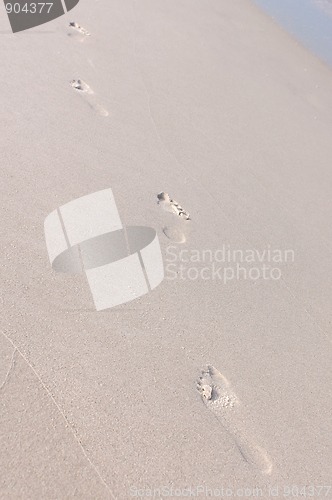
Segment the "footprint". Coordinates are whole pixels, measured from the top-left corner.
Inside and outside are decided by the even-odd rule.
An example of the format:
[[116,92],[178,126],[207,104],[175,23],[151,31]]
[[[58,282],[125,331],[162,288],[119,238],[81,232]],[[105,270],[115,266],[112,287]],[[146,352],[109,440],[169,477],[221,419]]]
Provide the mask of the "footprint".
[[190,215],[181,207],[179,203],[169,197],[171,196],[164,192],[160,192],[157,196],[157,203],[161,208],[167,212],[177,216],[177,218],[172,218],[173,224],[163,227],[163,231],[166,237],[173,241],[177,243],[184,243],[187,239],[189,226],[185,222],[191,220]]
[[96,101],[95,95],[93,91],[87,83],[80,79],[70,81],[72,88],[83,96],[84,96],[89,106],[96,112],[100,115],[106,117],[109,115],[108,111],[104,108],[98,103]]
[[[70,28],[75,31],[75,34],[79,34],[83,36],[84,37],[91,36],[91,34],[84,28],[77,23],[75,22],[70,22],[69,25]],[[69,37],[70,36],[73,34],[69,33]],[[82,38],[82,42],[83,40],[85,38]]]
[[72,87],[77,90],[85,93],[92,94],[93,94],[93,92],[89,86],[83,81],[79,79],[77,80],[72,80],[71,83]]
[[163,232],[167,238],[177,243],[183,243],[187,240],[186,239],[185,235],[179,228],[166,226],[163,228]]
[[243,428],[243,419],[241,419],[241,403],[232,389],[228,380],[213,366],[208,366],[202,373],[197,382],[197,388],[200,393],[205,406],[213,413],[232,437],[238,449],[245,461],[253,467],[259,470],[263,474],[270,475],[273,467],[272,463],[265,450],[251,440]]
[[168,193],[162,192],[160,192],[157,196],[158,201],[156,202],[166,211],[172,213],[185,220],[191,220],[189,213],[187,212],[181,207],[179,203],[169,197]]

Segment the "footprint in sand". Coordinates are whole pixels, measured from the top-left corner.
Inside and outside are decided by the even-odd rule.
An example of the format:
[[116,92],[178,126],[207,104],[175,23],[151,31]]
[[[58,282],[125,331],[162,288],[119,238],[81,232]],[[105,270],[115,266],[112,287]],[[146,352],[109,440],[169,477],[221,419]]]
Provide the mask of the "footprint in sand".
[[69,24],[69,28],[71,28],[71,32],[67,34],[70,36],[75,35],[79,35],[79,37],[80,41],[84,41],[85,37],[91,36],[91,34],[84,28],[77,23],[75,22],[70,22]]
[[201,395],[204,404],[216,417],[232,437],[239,451],[246,462],[266,475],[270,475],[273,467],[271,462],[265,450],[252,441],[242,429],[243,425],[243,419],[241,419],[241,404],[236,395],[233,391],[228,380],[213,366],[208,366],[202,373],[197,382],[197,388]]
[[169,197],[171,196],[164,192],[160,192],[157,196],[157,203],[163,210],[176,216],[177,217],[176,222],[169,226],[164,226],[163,231],[166,237],[178,243],[182,243],[186,241],[186,234],[188,228],[184,225],[186,221],[190,221],[191,219],[189,213],[184,210],[179,203]]
[[93,91],[89,86],[89,85],[79,78],[78,80],[74,80],[70,81],[72,88],[83,96],[90,107],[96,112],[100,115],[106,117],[109,115],[108,111],[99,104],[97,103],[95,95]]
[[180,205],[179,203],[172,199],[171,198],[168,193],[162,192],[160,192],[157,196],[158,201],[156,202],[166,211],[172,213],[182,219],[187,220],[191,220],[189,213],[184,210]]
[[182,232],[180,228],[174,227],[166,226],[163,228],[163,232],[167,238],[177,243],[184,243],[186,240],[185,234]]

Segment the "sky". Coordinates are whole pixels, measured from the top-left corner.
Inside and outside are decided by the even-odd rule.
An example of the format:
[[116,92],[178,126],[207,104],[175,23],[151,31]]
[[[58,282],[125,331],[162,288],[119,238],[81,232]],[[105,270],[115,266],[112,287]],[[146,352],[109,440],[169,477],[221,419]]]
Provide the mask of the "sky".
[[332,2],[329,0],[252,0],[269,14],[294,36],[323,60],[332,66]]

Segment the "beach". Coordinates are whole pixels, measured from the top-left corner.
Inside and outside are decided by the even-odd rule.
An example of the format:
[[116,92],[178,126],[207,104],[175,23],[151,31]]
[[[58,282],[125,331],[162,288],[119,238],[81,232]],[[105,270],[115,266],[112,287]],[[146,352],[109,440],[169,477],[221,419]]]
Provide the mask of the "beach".
[[[2,78],[1,89],[1,224],[0,447],[0,499],[120,498],[151,497],[159,498],[195,496],[243,497],[280,498],[296,496],[296,488],[314,498],[332,498],[331,481],[331,381],[331,246],[332,70],[301,45],[249,0],[222,1],[208,0],[100,0],[81,2],[69,14],[26,32],[12,34],[5,13],[0,17]],[[85,276],[56,273],[50,265],[44,235],[44,220],[51,212],[71,201],[108,188],[112,190],[123,225],[153,227],[158,234],[166,275],[159,286],[137,300],[96,312]],[[157,193],[168,192],[190,215],[190,220],[180,220],[157,205]],[[89,32],[89,36],[68,26],[73,20]],[[231,268],[226,279],[211,266]],[[243,251],[228,258],[225,248]],[[263,277],[262,264],[270,268]]]

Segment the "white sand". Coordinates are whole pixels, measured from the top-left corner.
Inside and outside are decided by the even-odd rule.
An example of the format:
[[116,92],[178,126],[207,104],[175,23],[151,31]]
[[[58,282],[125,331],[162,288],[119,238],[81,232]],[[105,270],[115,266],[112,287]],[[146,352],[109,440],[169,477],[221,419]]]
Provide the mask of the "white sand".
[[[332,72],[248,1],[184,0],[103,0],[82,2],[69,15],[25,33],[10,35],[8,20],[1,16],[1,256],[0,419],[0,498],[130,498],[136,488],[194,486],[241,488],[261,487],[265,499],[270,485],[279,485],[280,499],[286,486],[327,485],[331,480],[331,313],[332,283],[331,278]],[[73,199],[111,186],[124,224],[156,227],[165,257],[169,241],[162,230],[173,220],[155,204],[157,192],[168,191],[191,215],[192,222],[182,249],[215,249],[228,244],[235,248],[274,248],[295,250],[295,261],[282,265],[282,280],[233,281],[225,285],[218,280],[165,280],[156,290],[134,302],[103,312],[95,313],[85,278],[57,274],[50,269],[43,233],[43,220],[55,208]],[[196,385],[206,365],[210,366],[215,401],[203,401]],[[83,96],[69,84],[73,79],[85,81],[94,93]],[[74,20],[92,35],[85,38],[66,26]]]

